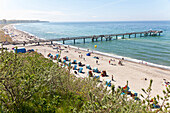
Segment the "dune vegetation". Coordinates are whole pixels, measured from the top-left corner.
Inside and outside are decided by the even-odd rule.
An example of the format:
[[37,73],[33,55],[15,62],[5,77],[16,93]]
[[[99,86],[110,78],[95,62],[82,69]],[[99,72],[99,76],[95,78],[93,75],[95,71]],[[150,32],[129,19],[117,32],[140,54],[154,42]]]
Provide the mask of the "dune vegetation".
[[6,42],[4,41],[12,42],[12,38],[8,35],[5,36],[4,30],[3,32],[1,29],[4,25],[2,24],[0,24],[0,42]]

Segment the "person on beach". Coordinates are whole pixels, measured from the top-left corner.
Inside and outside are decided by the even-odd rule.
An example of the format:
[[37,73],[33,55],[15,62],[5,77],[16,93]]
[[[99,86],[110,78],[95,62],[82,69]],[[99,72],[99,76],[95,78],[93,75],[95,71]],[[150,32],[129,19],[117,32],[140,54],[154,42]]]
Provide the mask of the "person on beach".
[[123,64],[121,60],[119,60],[118,64],[122,66],[123,66]]
[[114,81],[113,76],[112,74],[112,81]]
[[110,59],[109,61],[109,65],[111,63]]
[[96,64],[98,64],[98,60],[96,60]]

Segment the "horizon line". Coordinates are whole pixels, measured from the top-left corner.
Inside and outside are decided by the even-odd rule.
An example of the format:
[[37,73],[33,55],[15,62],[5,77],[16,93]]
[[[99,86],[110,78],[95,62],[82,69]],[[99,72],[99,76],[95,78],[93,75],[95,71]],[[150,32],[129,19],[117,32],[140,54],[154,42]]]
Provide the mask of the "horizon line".
[[[8,21],[9,21],[13,20],[18,21],[20,20],[25,21],[33,20],[31,21],[41,21],[39,22],[44,21],[50,22],[53,23],[51,22],[64,23],[68,23],[73,22],[71,23],[85,22],[155,22],[166,21],[170,21],[170,20],[117,20],[103,21],[51,21],[47,20],[35,19],[4,19]],[[1,22],[3,19],[0,20]]]

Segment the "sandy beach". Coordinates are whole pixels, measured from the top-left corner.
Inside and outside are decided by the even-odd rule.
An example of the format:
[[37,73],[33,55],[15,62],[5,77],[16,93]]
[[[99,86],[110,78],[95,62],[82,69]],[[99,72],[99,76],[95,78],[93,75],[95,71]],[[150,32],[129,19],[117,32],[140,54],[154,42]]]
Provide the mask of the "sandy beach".
[[18,42],[23,41],[28,42],[33,40],[34,41],[38,40],[40,39],[36,37],[32,35],[31,35],[28,33],[18,30],[13,26],[15,25],[9,24],[11,25],[7,25],[3,27],[3,32],[4,30],[5,34],[9,34],[12,39],[13,42]]
[[[107,78],[108,79],[112,80],[112,74],[114,81],[111,82],[117,87],[120,86],[125,86],[128,79],[129,83],[130,90],[133,90],[139,94],[144,94],[141,89],[143,88],[146,89],[148,88],[150,80],[151,79],[153,80],[152,91],[151,96],[155,96],[158,94],[163,97],[163,93],[162,91],[166,88],[163,79],[165,79],[170,82],[170,71],[168,70],[160,69],[155,67],[151,67],[146,65],[131,62],[123,60],[124,61],[122,61],[124,65],[122,66],[118,64],[119,60],[111,57],[100,55],[91,52],[91,56],[87,56],[85,55],[89,52],[87,51],[83,51],[79,49],[71,48],[71,46],[63,45],[47,45],[43,44],[39,45],[32,45],[30,44],[25,46],[21,45],[5,45],[5,47],[9,48],[10,51],[14,51],[11,49],[16,46],[20,48],[33,49],[42,54],[46,57],[50,53],[54,56],[58,53],[59,53],[56,48],[57,47],[61,47],[61,58],[65,57],[63,56],[68,56],[68,58],[72,60],[71,61],[75,60],[80,61],[84,64],[89,64],[92,68],[97,67],[100,71],[105,70],[106,70],[108,77],[101,77],[100,75],[100,80],[104,82]],[[9,25],[3,28],[8,29],[8,32],[12,34],[12,40],[15,41],[23,41],[38,40],[38,38],[34,36],[31,36],[27,33],[17,30],[12,26],[14,25]],[[83,70],[84,73],[78,73],[78,76],[84,77],[88,77],[87,74],[88,70],[84,65]],[[112,58],[112,60],[109,65],[109,60],[111,60]],[[93,57],[97,57],[100,59],[97,59]],[[96,64],[96,60],[99,62],[97,63]],[[79,56],[83,55],[82,56],[82,57]],[[96,74],[98,73],[93,73]]]

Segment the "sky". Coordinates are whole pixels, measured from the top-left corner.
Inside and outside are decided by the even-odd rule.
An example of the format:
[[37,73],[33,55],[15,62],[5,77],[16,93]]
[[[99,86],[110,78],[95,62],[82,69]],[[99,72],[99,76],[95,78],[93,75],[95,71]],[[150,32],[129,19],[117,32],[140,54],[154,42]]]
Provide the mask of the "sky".
[[149,21],[166,20],[170,20],[170,0],[0,0],[0,19],[22,19],[27,20],[25,19],[42,20],[60,22],[66,22],[87,21]]

